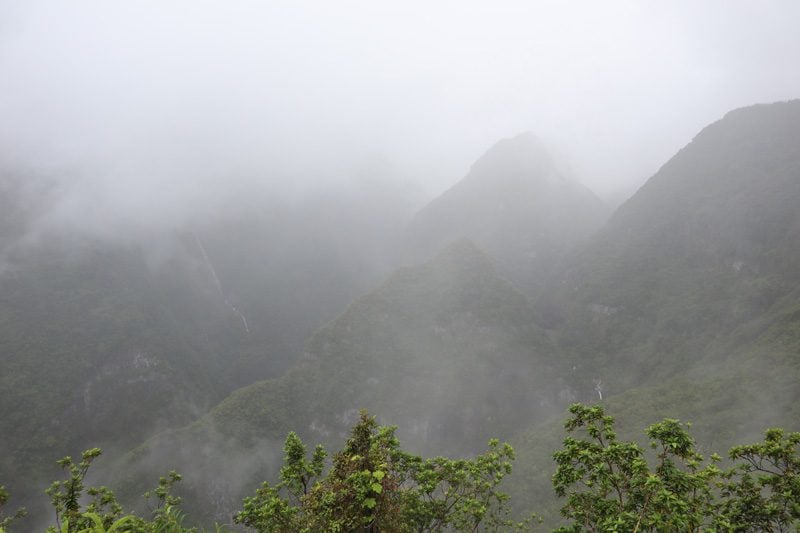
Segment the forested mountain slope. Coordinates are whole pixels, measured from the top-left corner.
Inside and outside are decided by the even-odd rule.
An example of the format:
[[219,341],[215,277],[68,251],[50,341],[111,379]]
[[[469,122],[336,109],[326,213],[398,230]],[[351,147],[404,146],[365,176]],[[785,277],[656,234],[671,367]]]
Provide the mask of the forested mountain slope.
[[[555,508],[549,484],[550,453],[558,446],[559,427],[541,423],[551,411],[537,405],[562,406],[573,400],[608,402],[619,415],[623,432],[635,438],[643,426],[664,415],[696,420],[698,436],[718,449],[756,437],[770,424],[797,428],[800,373],[800,290],[797,271],[800,192],[800,102],[738,109],[704,130],[639,190],[588,243],[566,256],[550,279],[553,283],[533,308],[506,283],[502,299],[476,288],[495,287],[478,257],[459,245],[428,265],[398,272],[381,289],[358,301],[310,340],[306,363],[283,378],[238,391],[193,428],[149,443],[137,452],[141,461],[178,446],[176,442],[217,442],[216,435],[226,435],[223,454],[214,445],[202,448],[207,457],[238,457],[244,449],[275,449],[286,431],[299,430],[309,442],[339,435],[357,407],[367,407],[398,426],[406,443],[422,436],[427,444],[453,455],[469,449],[462,445],[493,435],[507,438],[526,426],[531,430],[516,437],[520,459],[509,483],[518,509],[547,511]],[[218,511],[236,503],[231,486],[217,492]],[[474,310],[473,319],[440,322],[439,316],[464,316],[464,309]],[[216,480],[238,462],[231,458],[212,473]],[[190,446],[182,464],[191,465],[199,453]],[[474,316],[491,318],[491,328],[474,321]],[[194,486],[198,498],[209,484],[206,480]],[[459,298],[440,299],[456,287]],[[496,311],[497,302],[519,302]],[[524,370],[526,357],[536,370]],[[549,331],[540,330],[541,315]],[[267,468],[252,478],[267,477]]]
[[602,379],[610,392],[619,392],[648,379],[661,379],[686,372],[688,367],[711,355],[725,357],[726,352],[758,334],[744,327],[791,312],[800,276],[800,101],[738,109],[707,128],[659,170],[629,201],[622,205],[591,243],[579,250],[563,266],[565,273],[554,291],[562,305],[561,345],[579,361],[586,378]]
[[459,454],[480,450],[491,436],[510,436],[518,426],[541,420],[563,408],[571,394],[563,379],[562,361],[548,336],[536,325],[534,313],[523,296],[495,274],[488,257],[467,241],[453,244],[429,263],[399,270],[380,287],[356,301],[309,340],[303,363],[281,378],[258,383],[236,391],[196,424],[179,432],[160,435],[135,452],[122,471],[137,471],[141,466],[185,469],[185,488],[201,509],[213,509],[223,520],[242,497],[270,474],[270,459],[279,454],[280,444],[287,431],[296,431],[310,442],[341,439],[362,407],[378,414],[383,422],[399,425],[402,441],[411,448],[427,452]]
[[190,254],[152,271],[140,249],[75,239],[26,251],[24,261],[13,260],[0,279],[0,349],[2,356],[0,399],[4,415],[0,418],[0,470],[3,478],[11,481],[19,498],[27,496],[26,488],[38,494],[55,471],[52,459],[94,444],[122,450],[161,429],[193,420],[235,385],[231,372],[247,340],[239,322],[220,298],[202,259]]
[[[520,457],[508,485],[517,509],[543,512],[552,518],[551,453],[559,446],[561,409],[573,401],[602,401],[618,416],[624,437],[640,437],[641,428],[663,416],[695,421],[694,434],[715,451],[758,437],[766,426],[800,428],[800,101],[739,108],[705,129],[663,167],[593,235],[603,211],[591,193],[562,178],[536,139],[527,135],[501,142],[475,164],[469,176],[418,214],[407,234],[412,257],[438,253],[433,260],[399,270],[312,335],[295,366],[283,376],[239,388],[190,426],[160,433],[135,449],[117,464],[117,480],[132,500],[170,468],[182,471],[189,512],[198,520],[225,519],[262,480],[271,479],[285,433],[296,430],[307,442],[339,442],[363,407],[378,415],[382,423],[397,424],[404,446],[425,453],[468,454],[482,448],[489,437],[513,438]],[[78,241],[38,250],[38,260],[26,269],[6,269],[0,280],[5,369],[0,380],[3,405],[13,405],[14,416],[2,419],[4,433],[22,428],[13,444],[4,443],[4,475],[58,456],[62,445],[129,444],[139,429],[181,425],[250,376],[263,376],[270,335],[307,310],[335,308],[391,263],[397,240],[371,237],[338,240],[361,223],[355,219],[328,235],[325,211],[303,236],[336,245],[279,259],[269,257],[284,227],[265,215],[239,216],[170,237],[169,250],[181,250],[157,261],[137,247],[101,247]],[[367,256],[379,259],[370,276],[347,277]],[[287,277],[310,256],[316,268]],[[530,300],[511,283],[524,285]]]
[[[642,427],[665,416],[694,422],[693,433],[713,451],[723,452],[735,442],[756,441],[766,427],[800,428],[800,212],[800,101],[740,108],[703,130],[617,211],[592,242],[569,258],[563,279],[554,292],[562,310],[558,344],[575,365],[573,384],[582,399],[599,401],[599,388],[610,411],[618,415],[624,436],[642,438]],[[560,423],[534,428],[516,441],[520,456],[510,487],[520,509],[550,510],[550,517],[556,516],[549,477],[552,473],[551,452],[560,445]]]
[[54,222],[64,192],[41,176],[0,173],[0,407],[0,480],[11,488],[15,504],[40,501],[39,492],[59,472],[52,460],[94,445],[122,453],[162,429],[182,426],[199,417],[237,387],[282,374],[301,353],[304,338],[387,273],[404,219],[404,202],[393,195],[390,207],[381,187],[365,187],[307,199],[301,204],[269,204],[254,191],[250,203],[210,216],[198,216],[183,228],[151,222],[146,228],[117,227],[84,229]]

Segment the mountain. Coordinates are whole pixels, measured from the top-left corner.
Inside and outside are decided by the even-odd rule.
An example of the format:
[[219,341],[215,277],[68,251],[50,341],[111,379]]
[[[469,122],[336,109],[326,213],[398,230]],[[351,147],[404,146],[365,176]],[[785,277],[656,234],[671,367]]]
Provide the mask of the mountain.
[[358,188],[308,198],[296,205],[270,203],[253,195],[251,203],[210,217],[197,217],[182,227],[125,228],[112,234],[103,227],[87,231],[52,223],[52,213],[58,212],[60,190],[53,179],[0,172],[0,401],[4,413],[0,421],[0,481],[9,486],[15,499],[30,508],[41,501],[40,492],[59,472],[54,460],[95,445],[120,454],[163,429],[186,425],[240,386],[283,374],[301,353],[304,340],[339,310],[387,274],[403,223],[403,200],[363,181]]
[[[270,475],[270,460],[280,456],[281,442],[289,430],[296,431],[309,441],[339,443],[363,407],[377,414],[382,421],[400,426],[399,436],[409,448],[429,453],[469,454],[483,448],[490,437],[510,436],[518,426],[541,420],[564,406],[572,393],[558,376],[565,374],[560,357],[546,333],[538,327],[526,298],[496,274],[488,256],[466,241],[453,244],[428,263],[398,270],[379,287],[350,305],[341,315],[318,331],[308,342],[303,363],[278,379],[261,382],[234,392],[197,423],[181,431],[160,436],[135,451],[121,470],[131,472],[146,464],[152,479],[154,463],[161,469],[184,468],[186,488],[200,509],[216,508],[217,518],[224,519],[245,495]],[[197,473],[197,464],[214,465]]]
[[[0,430],[15,437],[3,443],[1,473],[14,479],[66,446],[124,444],[151,436],[116,464],[117,481],[127,499],[135,498],[172,467],[185,474],[184,491],[190,514],[200,520],[225,519],[264,479],[273,479],[286,432],[297,431],[305,441],[339,444],[361,408],[369,408],[384,423],[397,424],[404,447],[423,453],[471,454],[490,437],[512,438],[519,456],[507,486],[519,511],[533,510],[557,521],[557,505],[549,487],[553,453],[563,435],[559,412],[571,401],[601,402],[618,418],[621,437],[641,437],[641,429],[665,416],[689,420],[705,454],[758,437],[766,426],[800,428],[800,134],[800,100],[738,109],[703,130],[664,166],[598,230],[602,209],[591,193],[563,177],[534,136],[502,141],[477,162],[466,178],[418,214],[407,233],[411,255],[436,257],[416,266],[401,268],[315,332],[284,375],[232,390],[248,377],[265,376],[272,333],[287,327],[289,339],[364,288],[390,262],[396,241],[375,235],[347,238],[368,216],[335,228],[326,200],[303,212],[319,215],[305,231],[285,234],[301,216],[250,214],[214,222],[165,238],[166,255],[134,247],[71,241],[39,250],[23,270],[7,251],[0,278],[2,361],[0,404],[12,406]],[[312,258],[310,267],[294,276],[286,275]],[[346,274],[369,264],[367,277]],[[309,321],[295,330],[286,316]]]
[[538,138],[529,132],[512,138],[501,140],[477,160],[464,178],[417,213],[407,231],[407,247],[409,256],[418,259],[428,257],[452,241],[464,238],[470,239],[496,259],[499,271],[528,294],[539,294],[555,271],[555,266],[568,250],[587,239],[605,220],[607,213],[600,200],[590,191],[565,174]]
[[145,254],[135,246],[109,245],[83,239],[47,243],[10,256],[0,280],[0,352],[3,361],[0,376],[0,405],[4,406],[0,423],[0,475],[14,486],[16,495],[22,498],[38,493],[57,471],[52,460],[96,443],[110,449],[124,449],[164,428],[187,423],[218,401],[235,385],[226,364],[235,360],[247,339],[229,308],[220,301],[210,271],[191,241],[184,243],[187,253],[153,268]]
[[[574,366],[569,381],[583,401],[601,401],[619,420],[623,436],[641,438],[644,427],[667,416],[690,421],[705,453],[716,451],[723,455],[734,442],[756,441],[768,426],[800,429],[800,269],[800,100],[738,109],[703,130],[651,178],[630,200],[623,204],[593,240],[569,256],[564,265],[564,274],[549,296],[560,305],[561,321],[554,328],[559,347]],[[541,512],[549,508],[551,518],[557,514],[549,485],[553,466],[551,455],[563,434],[557,422],[533,428],[518,438],[519,460],[511,485],[520,508]]]
[[[591,242],[574,254],[563,268],[565,274],[555,290],[564,307],[561,344],[608,385],[609,390],[621,391],[646,379],[662,379],[681,372],[713,352],[721,357],[758,333],[745,327],[792,307],[800,275],[800,181],[800,101],[737,109],[708,127],[660,169],[627,203],[623,204]],[[619,375],[617,368],[636,369]],[[736,335],[747,335],[729,345]]]
[[[238,372],[240,385],[282,374],[296,362],[308,337],[355,299],[370,290],[390,273],[398,263],[400,235],[411,211],[408,191],[380,176],[381,168],[376,168],[378,175],[364,176],[348,187],[309,194],[294,203],[255,198],[251,205],[199,221],[197,231],[219,276],[225,296],[249,321],[249,342],[262,350],[252,351]],[[270,358],[263,357],[265,347],[270,352]]]

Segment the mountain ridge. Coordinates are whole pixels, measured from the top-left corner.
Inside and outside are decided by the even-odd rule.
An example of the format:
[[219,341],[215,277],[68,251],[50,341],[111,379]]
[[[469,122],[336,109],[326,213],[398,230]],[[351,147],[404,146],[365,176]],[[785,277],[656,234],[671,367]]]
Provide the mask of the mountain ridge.
[[602,202],[588,189],[563,173],[542,142],[533,133],[525,133],[498,142],[490,148],[474,163],[465,177],[417,212],[408,227],[406,234],[406,255],[413,261],[423,260],[448,243],[463,238],[472,240],[496,259],[499,271],[510,279],[524,292],[531,295],[539,294],[553,273],[556,263],[571,248],[585,239],[600,226],[607,214]]
[[[197,460],[202,456],[247,457],[253,447],[265,442],[277,452],[281,438],[290,430],[313,442],[332,442],[345,436],[361,408],[367,408],[384,421],[400,426],[399,435],[410,448],[432,453],[472,453],[482,448],[488,439],[500,433],[510,435],[521,421],[541,419],[562,408],[571,393],[559,376],[560,359],[548,335],[536,325],[528,300],[506,281],[497,276],[487,255],[465,240],[449,246],[435,258],[419,266],[401,268],[370,293],[356,300],[310,339],[302,362],[282,377],[238,389],[194,425],[152,440],[135,452],[120,470],[129,472],[156,455],[161,466],[168,467],[168,458]],[[198,502],[208,500],[203,494],[204,479],[192,478],[191,471],[184,477]],[[259,465],[244,492],[253,489],[272,467],[268,461]],[[224,454],[202,445],[197,451],[192,442],[216,442],[216,435],[225,435]],[[214,479],[237,485],[223,470],[214,470]],[[223,500],[235,501],[243,495],[234,489]]]

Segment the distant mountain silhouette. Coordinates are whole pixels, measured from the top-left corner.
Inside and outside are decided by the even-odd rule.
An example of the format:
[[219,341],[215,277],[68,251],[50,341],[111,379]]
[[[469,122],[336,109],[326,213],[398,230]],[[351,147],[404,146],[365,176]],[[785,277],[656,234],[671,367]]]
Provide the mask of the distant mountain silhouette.
[[407,233],[407,252],[412,259],[428,257],[452,241],[466,237],[495,258],[500,273],[508,277],[526,293],[537,294],[552,274],[557,263],[567,251],[590,236],[605,220],[607,213],[600,200],[590,191],[564,174],[536,136],[529,132],[497,143],[475,162],[467,176],[420,211],[410,223]]

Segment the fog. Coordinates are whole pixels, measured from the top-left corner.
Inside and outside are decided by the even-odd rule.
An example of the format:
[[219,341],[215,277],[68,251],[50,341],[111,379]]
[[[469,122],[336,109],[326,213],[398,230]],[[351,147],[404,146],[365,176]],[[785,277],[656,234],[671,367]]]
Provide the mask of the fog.
[[399,2],[112,2],[87,0],[79,2],[0,2],[0,161],[4,174],[24,172],[47,176],[60,184],[60,202],[49,210],[56,223],[92,227],[120,224],[181,224],[188,216],[254,197],[298,198],[313,189],[343,187],[374,159],[385,161],[395,179],[408,184],[420,203],[456,182],[482,152],[500,138],[533,130],[567,161],[580,181],[614,204],[630,193],[705,125],[735,107],[796,97],[800,92],[800,36],[795,28],[800,9],[796,2],[671,2],[658,5],[635,2]]
[[[761,343],[756,333],[796,311],[796,160],[797,118],[762,127],[726,126],[736,139],[773,135],[777,141],[735,158],[736,143],[709,141],[661,181],[671,185],[640,196],[618,227],[600,230],[612,211],[705,127],[737,107],[800,98],[800,2],[792,1],[559,2],[554,0],[401,2],[221,1],[0,0],[0,405],[11,405],[0,419],[0,475],[36,518],[54,458],[96,445],[111,451],[121,496],[138,496],[155,477],[173,466],[185,473],[189,505],[229,511],[271,471],[289,429],[336,449],[361,406],[398,425],[405,445],[425,453],[472,454],[491,436],[509,438],[543,422],[573,401],[628,402],[625,393],[651,390],[708,421],[716,404],[693,400],[695,388],[720,399],[721,419],[780,425],[797,419],[796,355]],[[723,442],[733,435],[705,426]],[[773,172],[771,160],[791,163]]]

